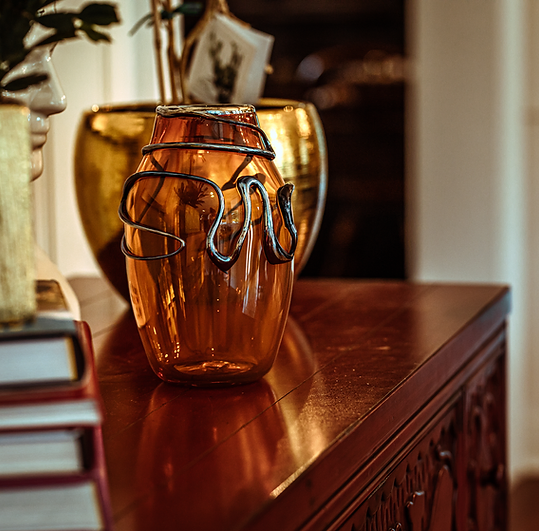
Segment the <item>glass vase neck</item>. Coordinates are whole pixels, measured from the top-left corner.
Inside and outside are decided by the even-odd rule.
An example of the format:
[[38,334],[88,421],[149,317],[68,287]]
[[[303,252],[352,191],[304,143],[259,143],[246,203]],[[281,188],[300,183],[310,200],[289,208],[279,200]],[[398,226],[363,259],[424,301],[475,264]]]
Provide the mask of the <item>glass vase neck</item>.
[[197,115],[201,117],[220,118],[246,123],[251,123],[254,125],[259,125],[254,106],[250,105],[236,105],[228,104],[220,105],[196,104],[194,105],[171,105],[167,106],[163,105],[158,106],[156,110],[157,115],[167,118],[182,117]]
[[203,144],[227,144],[250,149],[272,151],[266,136],[260,128],[255,108],[251,105],[229,105],[202,105],[158,106],[156,110],[156,116],[152,138],[150,144],[190,143]]

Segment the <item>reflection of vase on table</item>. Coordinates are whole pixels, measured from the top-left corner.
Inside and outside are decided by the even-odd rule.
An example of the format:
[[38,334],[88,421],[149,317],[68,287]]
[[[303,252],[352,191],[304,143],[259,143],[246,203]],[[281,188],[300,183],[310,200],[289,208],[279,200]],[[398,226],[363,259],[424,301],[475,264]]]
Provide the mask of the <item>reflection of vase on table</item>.
[[289,309],[293,277],[293,256],[297,238],[291,215],[291,185],[285,184],[272,162],[274,154],[264,133],[260,129],[252,106],[187,106],[183,107],[159,107],[151,144],[144,148],[140,170],[125,182],[120,211],[126,230],[124,245],[132,304],[142,340],[152,368],[163,380],[201,385],[246,382],[258,379],[270,369],[280,344]]

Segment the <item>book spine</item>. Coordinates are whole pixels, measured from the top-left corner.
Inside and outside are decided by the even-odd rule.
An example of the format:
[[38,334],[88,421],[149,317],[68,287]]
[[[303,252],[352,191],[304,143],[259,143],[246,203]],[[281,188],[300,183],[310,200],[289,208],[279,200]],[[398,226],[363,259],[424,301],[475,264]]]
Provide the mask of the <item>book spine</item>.
[[14,478],[0,479],[0,491],[8,491],[13,492],[19,489],[38,488],[42,488],[73,485],[84,483],[92,482],[96,489],[97,498],[96,500],[103,524],[103,530],[108,531],[112,530],[112,514],[103,445],[102,433],[100,426],[93,429],[92,455],[88,456],[92,466],[87,470],[81,473],[76,474],[49,476],[45,477],[39,476],[29,476]]
[[95,485],[97,494],[97,501],[104,525],[103,529],[107,531],[112,530],[112,512],[104,451],[102,432],[101,426],[97,426],[91,429],[90,443],[86,447],[84,458],[86,465],[86,469],[82,471],[68,474],[46,475],[28,475],[0,478],[0,491],[14,491],[18,489],[39,488],[73,485],[91,482]]
[[59,402],[63,400],[88,399],[95,401],[98,409],[103,413],[103,404],[98,389],[93,346],[90,329],[87,323],[83,321],[75,321],[76,332],[74,337],[78,359],[77,363],[81,368],[81,378],[77,381],[63,385],[51,386],[36,385],[18,388],[0,387],[0,412],[3,405],[15,405],[21,403],[32,403]]
[[37,430],[30,430],[27,426],[19,429],[4,429],[5,433],[19,433],[52,429],[61,427],[69,429],[84,428],[88,436],[83,446],[84,466],[83,471],[66,474],[36,475],[29,474],[0,478],[0,491],[15,491],[19,489],[62,486],[93,482],[96,488],[99,507],[104,525],[103,529],[107,531],[112,530],[112,516],[101,425],[103,409],[101,397],[99,393],[91,332],[87,323],[76,321],[75,325],[77,338],[84,361],[84,375],[77,386],[65,386],[46,390],[30,391],[21,393],[15,392],[0,394],[0,415],[2,406],[8,406],[22,404],[38,404],[44,402],[60,402],[68,400],[88,400],[99,408],[100,418],[97,424],[86,426],[76,423],[65,425],[42,426]]
[[102,431],[101,427],[94,429],[94,468],[93,466],[95,480],[98,487],[98,494],[100,498],[103,519],[106,531],[111,531],[113,527],[113,516],[112,509],[106,464]]

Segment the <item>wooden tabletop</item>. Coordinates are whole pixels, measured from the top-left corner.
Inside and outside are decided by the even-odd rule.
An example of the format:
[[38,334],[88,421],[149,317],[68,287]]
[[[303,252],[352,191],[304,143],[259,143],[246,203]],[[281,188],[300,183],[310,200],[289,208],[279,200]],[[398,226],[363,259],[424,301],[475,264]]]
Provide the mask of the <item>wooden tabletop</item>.
[[82,315],[92,328],[99,381],[106,412],[104,438],[116,531],[269,529],[282,531],[296,529],[310,519],[314,528],[331,517],[331,496],[364,465],[379,446],[390,439],[467,361],[464,352],[478,348],[503,326],[509,307],[509,292],[504,286],[415,284],[400,282],[372,282],[349,280],[302,280],[296,283],[289,322],[277,361],[268,375],[257,383],[224,389],[194,389],[162,383],[149,368],[130,308],[99,279],[75,279],[72,283],[81,301]]

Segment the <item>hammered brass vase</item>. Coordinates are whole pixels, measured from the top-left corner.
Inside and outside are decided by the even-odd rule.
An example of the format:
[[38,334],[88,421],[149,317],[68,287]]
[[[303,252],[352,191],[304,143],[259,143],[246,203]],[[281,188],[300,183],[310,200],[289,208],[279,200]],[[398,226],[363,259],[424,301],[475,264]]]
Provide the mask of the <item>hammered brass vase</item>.
[[78,130],[75,148],[74,165],[75,185],[80,216],[85,233],[93,254],[105,276],[122,296],[129,302],[129,294],[124,257],[120,249],[120,243],[123,232],[123,225],[118,217],[117,211],[125,178],[134,172],[140,160],[142,147],[147,144],[151,136],[155,117],[155,102],[135,105],[94,107],[83,114]]
[[275,163],[285,182],[293,184],[295,188],[292,203],[294,219],[298,232],[298,246],[296,251],[295,266],[296,276],[300,273],[309,258],[319,232],[325,205],[327,185],[327,154],[325,137],[321,121],[315,106],[310,103],[279,99],[262,99],[256,109],[261,128],[265,131],[276,154]]
[[[84,114],[79,125],[75,150],[75,183],[80,216],[90,247],[101,269],[110,282],[125,299],[129,301],[129,295],[124,258],[120,250],[120,242],[124,229],[117,215],[117,209],[124,180],[135,171],[140,161],[142,147],[148,144],[151,137],[157,103],[146,103],[134,105],[95,106]],[[327,184],[327,155],[325,137],[320,119],[315,107],[311,104],[291,100],[263,99],[256,107],[259,123],[267,135],[276,154],[275,163],[285,182],[294,184],[295,190],[292,200],[294,219],[298,232],[298,244],[295,257],[295,271],[296,277],[308,260],[319,231],[325,203]]]

